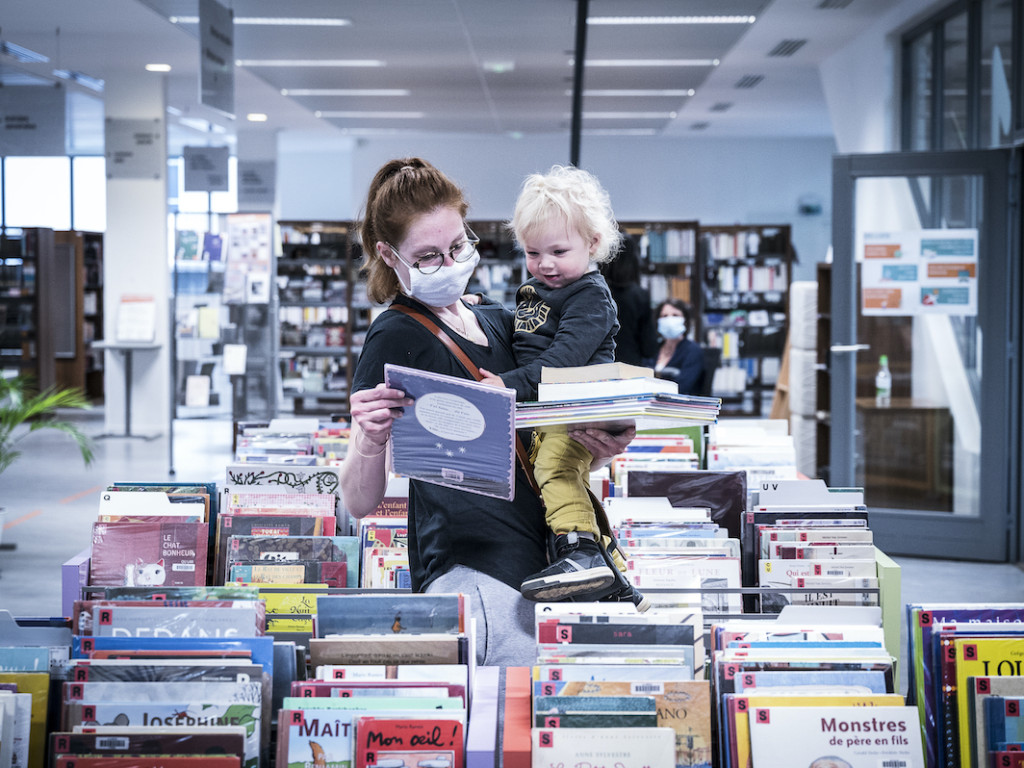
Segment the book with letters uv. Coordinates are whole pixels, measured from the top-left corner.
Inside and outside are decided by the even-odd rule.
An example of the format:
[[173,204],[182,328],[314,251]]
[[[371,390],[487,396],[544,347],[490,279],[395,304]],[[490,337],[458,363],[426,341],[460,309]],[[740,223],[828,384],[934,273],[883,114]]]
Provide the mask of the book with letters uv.
[[390,364],[385,364],[385,381],[389,387],[401,390],[415,401],[392,426],[392,468],[395,473],[425,482],[496,498],[511,500],[515,492],[515,434],[514,429],[515,391],[488,386],[472,381]]

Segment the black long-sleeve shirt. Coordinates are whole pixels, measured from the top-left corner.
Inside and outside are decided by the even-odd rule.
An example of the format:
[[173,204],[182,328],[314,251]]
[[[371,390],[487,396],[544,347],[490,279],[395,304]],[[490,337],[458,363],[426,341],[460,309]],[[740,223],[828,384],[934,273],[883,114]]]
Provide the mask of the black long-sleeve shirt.
[[604,277],[598,271],[591,271],[567,286],[551,289],[535,278],[530,278],[517,290],[513,343],[517,368],[500,374],[505,385],[517,389],[517,400],[535,400],[542,367],[572,367],[613,361],[615,347],[614,336],[618,329],[616,306]]

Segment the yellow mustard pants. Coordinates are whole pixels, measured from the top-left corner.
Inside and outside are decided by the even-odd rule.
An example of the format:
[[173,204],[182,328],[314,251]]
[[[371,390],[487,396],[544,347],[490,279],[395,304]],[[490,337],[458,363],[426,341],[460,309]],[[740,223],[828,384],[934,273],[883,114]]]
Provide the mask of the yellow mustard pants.
[[[591,495],[588,491],[590,468],[593,456],[586,448],[563,432],[536,432],[531,453],[535,475],[545,507],[545,517],[547,525],[556,535],[576,531],[590,533],[596,537],[600,535]],[[613,561],[619,570],[625,572],[625,561],[616,547],[609,551]],[[601,536],[606,549],[612,541],[606,536]]]

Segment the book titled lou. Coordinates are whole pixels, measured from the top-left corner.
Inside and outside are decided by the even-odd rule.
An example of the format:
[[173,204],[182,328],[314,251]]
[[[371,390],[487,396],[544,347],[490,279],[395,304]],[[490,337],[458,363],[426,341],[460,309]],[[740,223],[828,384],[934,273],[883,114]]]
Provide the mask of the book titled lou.
[[515,391],[488,386],[472,381],[390,364],[385,364],[385,382],[389,387],[401,390],[415,401],[393,425],[392,468],[395,473],[417,480],[487,496],[509,500],[514,497],[514,429]]
[[907,706],[884,707],[869,707],[842,706],[836,707],[755,707],[749,719],[752,758],[757,768],[791,768],[796,765],[812,768],[877,768],[884,766],[895,768],[925,768],[917,711]]

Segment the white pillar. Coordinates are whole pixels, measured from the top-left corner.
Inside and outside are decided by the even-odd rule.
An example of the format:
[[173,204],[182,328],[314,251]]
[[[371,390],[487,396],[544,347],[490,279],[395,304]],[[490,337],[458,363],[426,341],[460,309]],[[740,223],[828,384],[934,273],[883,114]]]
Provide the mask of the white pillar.
[[[159,350],[135,352],[132,363],[131,430],[133,434],[166,434],[169,425],[170,399],[169,276],[168,261],[166,161],[158,179],[107,179],[107,228],[104,240],[104,340],[116,341],[117,310],[122,295],[152,295],[156,305],[156,343],[161,345]],[[130,120],[156,120],[159,127],[160,157],[167,158],[165,75],[141,71],[135,73],[106,77],[105,108],[107,118]],[[125,394],[124,359],[121,352],[107,351],[105,362],[105,425],[107,433],[123,433],[125,429]]]

